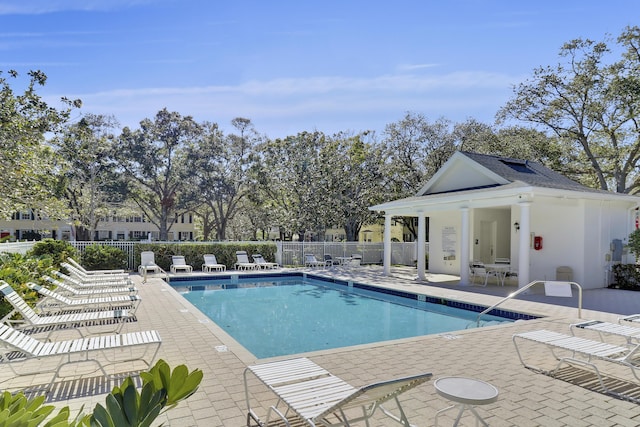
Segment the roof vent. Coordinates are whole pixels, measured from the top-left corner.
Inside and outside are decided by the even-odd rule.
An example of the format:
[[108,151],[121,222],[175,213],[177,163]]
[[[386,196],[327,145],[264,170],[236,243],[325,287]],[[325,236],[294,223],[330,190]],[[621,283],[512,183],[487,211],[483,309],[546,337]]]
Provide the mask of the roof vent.
[[535,174],[535,171],[529,168],[528,161],[524,160],[514,160],[511,159],[507,160],[500,160],[502,163],[514,170],[521,173],[526,173]]

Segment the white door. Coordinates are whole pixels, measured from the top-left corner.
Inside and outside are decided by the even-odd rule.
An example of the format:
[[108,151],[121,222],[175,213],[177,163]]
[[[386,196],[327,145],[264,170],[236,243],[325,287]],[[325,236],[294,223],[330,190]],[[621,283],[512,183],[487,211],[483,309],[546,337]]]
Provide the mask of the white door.
[[480,248],[480,260],[485,263],[492,263],[495,258],[495,252],[497,241],[497,221],[480,221],[480,240],[479,244]]

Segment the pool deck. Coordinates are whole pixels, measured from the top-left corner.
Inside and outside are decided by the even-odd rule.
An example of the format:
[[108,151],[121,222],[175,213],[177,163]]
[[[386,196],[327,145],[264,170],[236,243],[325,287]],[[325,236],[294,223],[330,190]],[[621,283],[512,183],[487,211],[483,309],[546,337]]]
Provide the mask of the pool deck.
[[[578,320],[575,298],[569,306],[541,303],[541,295],[530,295],[527,300],[509,300],[503,308],[547,316],[539,319],[483,328],[310,353],[304,355],[355,387],[383,380],[425,372],[433,372],[433,379],[445,376],[466,376],[488,381],[501,391],[497,402],[476,408],[491,426],[640,426],[640,405],[612,397],[599,392],[592,376],[577,368],[562,369],[561,378],[552,378],[524,368],[518,358],[511,338],[514,333],[540,329],[569,333],[569,324]],[[137,321],[126,324],[123,331],[154,329],[159,331],[163,341],[158,355],[172,366],[185,363],[190,369],[200,368],[204,373],[204,379],[197,393],[159,418],[170,426],[211,426],[238,427],[246,425],[246,409],[243,384],[243,371],[248,364],[288,358],[293,356],[258,360],[236,343],[160,278],[151,278],[143,285],[141,276],[131,275],[140,290],[142,302],[137,312]],[[429,276],[430,284],[414,281],[415,269],[394,269],[390,277],[382,276],[379,266],[348,269],[301,269],[308,272],[477,304],[492,305],[516,287],[490,285],[485,288],[460,286],[454,276]],[[74,416],[84,404],[86,410],[104,402],[105,395],[115,383],[101,376],[91,365],[76,364],[63,371],[65,377],[55,383],[48,400],[58,406],[69,406]],[[620,314],[640,313],[640,293],[603,289],[585,292],[582,318],[616,322]],[[445,399],[437,395],[431,382],[402,394],[400,399],[410,421],[417,426],[433,426],[435,412],[450,405]],[[10,390],[36,388],[52,379],[49,373],[15,378],[6,367],[0,370],[0,388]],[[255,381],[251,381],[252,405],[257,405],[260,415],[273,403],[272,395]],[[523,347],[528,361],[552,362],[551,354],[542,345]],[[628,383],[633,377],[627,369],[611,369],[621,387],[631,386],[640,393],[640,382]],[[118,364],[112,372],[135,372],[141,364]],[[371,426],[398,425],[377,413]],[[440,417],[440,425],[452,425],[454,413],[449,411]],[[465,412],[461,425],[471,425],[474,419]],[[57,332],[56,339],[65,338],[70,332]],[[40,366],[52,365],[45,358]]]

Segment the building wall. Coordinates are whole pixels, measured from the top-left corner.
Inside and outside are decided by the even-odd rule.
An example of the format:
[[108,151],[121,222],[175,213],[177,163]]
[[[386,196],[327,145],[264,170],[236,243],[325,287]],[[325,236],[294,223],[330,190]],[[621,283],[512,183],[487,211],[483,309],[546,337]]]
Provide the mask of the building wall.
[[[50,237],[59,240],[75,240],[74,230],[69,221],[54,221],[47,219],[38,219],[33,215],[13,215],[21,219],[0,220],[0,233],[10,235],[17,239],[24,239],[27,232],[33,231],[38,232],[44,237]],[[98,223],[96,240],[136,240],[147,239],[150,232],[153,239],[157,240],[159,236],[158,228],[151,223],[144,220],[142,216],[112,216],[102,220]],[[169,233],[169,240],[193,240],[195,236],[195,229],[192,215],[186,214],[177,218]],[[29,217],[35,219],[22,219]]]

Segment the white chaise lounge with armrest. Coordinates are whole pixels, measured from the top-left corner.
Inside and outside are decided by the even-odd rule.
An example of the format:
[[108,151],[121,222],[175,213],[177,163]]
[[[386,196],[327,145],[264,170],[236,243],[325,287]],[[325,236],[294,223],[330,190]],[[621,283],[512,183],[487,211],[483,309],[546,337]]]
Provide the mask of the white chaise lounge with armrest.
[[187,273],[191,273],[193,270],[192,266],[187,264],[184,256],[175,255],[173,256],[172,257],[172,265],[170,266],[170,270],[172,273],[176,273],[179,271],[183,271]]
[[[245,369],[244,376],[245,395],[248,413],[247,418],[247,426],[251,426],[251,420],[257,422],[259,426],[268,426],[272,416],[289,427],[292,418],[296,418],[309,426],[350,426],[361,421],[368,422],[378,408],[392,420],[406,427],[411,426],[398,398],[399,395],[429,380],[433,374],[428,373],[376,383],[359,388],[355,388],[305,357],[250,366]],[[250,373],[254,375],[270,390],[278,397],[278,404],[270,408],[263,422],[251,406],[248,382]],[[395,415],[381,405],[392,400],[396,403],[397,409]],[[285,407],[277,408],[283,402]]]
[[61,293],[65,293],[71,296],[77,297],[122,294],[136,294],[139,290],[133,286],[126,286],[108,287],[110,286],[86,287],[78,288],[46,275],[41,278],[55,286]]
[[124,283],[129,284],[130,280],[128,276],[112,275],[88,275],[82,273],[69,263],[62,262],[61,267],[65,268],[69,273],[70,277],[72,277],[76,280],[80,282],[88,284],[101,283]]
[[51,332],[55,329],[49,327],[56,326],[61,326],[72,327],[77,330],[80,335],[85,336],[79,328],[86,329],[93,326],[101,326],[106,323],[115,327],[107,331],[100,327],[100,331],[119,333],[126,321],[132,318],[126,310],[93,311],[87,312],[80,312],[46,316],[42,316],[35,312],[24,300],[7,282],[0,280],[0,293],[8,303],[9,302],[20,315],[20,319],[5,318],[4,322],[17,329],[40,328],[48,328]]
[[91,275],[104,275],[115,276],[128,277],[128,273],[123,269],[101,270],[88,270],[86,269],[71,257],[67,258],[68,263],[72,265],[79,270],[86,274]]
[[236,270],[253,270],[259,267],[254,263],[250,262],[248,255],[246,251],[236,251],[237,261],[234,266]]
[[333,265],[332,261],[327,260],[325,261],[321,261],[316,258],[314,254],[305,254],[305,261],[304,263],[305,267],[312,267],[310,268],[318,267],[322,267],[324,268]]
[[83,288],[90,289],[104,287],[104,288],[121,287],[131,287],[133,286],[132,282],[128,279],[124,280],[122,279],[118,279],[113,281],[107,280],[100,281],[86,282],[82,281],[56,270],[52,270],[52,274],[56,276],[61,280],[72,285],[73,286],[78,289]]
[[278,264],[274,262],[267,262],[261,254],[253,254],[252,257],[257,267],[257,268],[264,269],[275,269],[280,268]]
[[142,251],[141,254],[141,263],[138,269],[139,274],[146,274],[150,272],[157,273],[162,273],[163,271],[155,262],[155,256],[154,252],[150,251]]
[[[56,380],[62,367],[68,364],[91,361],[97,364],[99,368],[105,376],[109,377],[104,365],[138,360],[143,361],[147,367],[151,366],[161,345],[161,339],[159,333],[153,330],[147,331],[131,332],[123,334],[94,336],[60,341],[44,342],[4,324],[0,324],[0,366],[6,365],[17,375],[29,375],[47,372],[55,372],[50,385]],[[57,357],[60,359],[57,364],[53,365],[47,371],[45,363],[38,363],[35,371],[24,371],[16,369],[15,365],[34,359],[42,361]],[[144,353],[138,357],[131,357],[131,351],[121,351],[133,347],[144,347]],[[146,357],[149,349],[155,347],[151,357]],[[95,354],[102,354],[99,359],[95,357],[89,358]],[[117,355],[130,356],[123,359],[118,358]]]
[[214,254],[210,254],[203,255],[204,262],[202,265],[202,271],[205,272],[219,271],[221,272],[226,271],[226,265],[218,263],[218,262]]
[[126,308],[130,310],[132,314],[136,311],[142,298],[137,295],[114,295],[101,297],[83,298],[70,298],[60,294],[45,287],[30,282],[26,285],[31,289],[46,297],[37,305],[42,309],[48,312],[70,310],[90,311],[95,310],[110,310]]
[[[640,403],[638,397],[614,390],[607,386],[601,371],[606,370],[608,364],[622,365],[629,368],[636,381],[640,381],[637,370],[640,369],[640,344],[628,346],[622,346],[546,330],[537,330],[515,334],[512,338],[520,361],[526,368],[552,376],[565,364],[574,364],[592,369],[598,378],[600,386],[604,392],[618,397]],[[522,354],[528,354],[519,347],[524,342],[529,342],[546,346],[557,362],[553,369],[546,369],[526,361]]]

